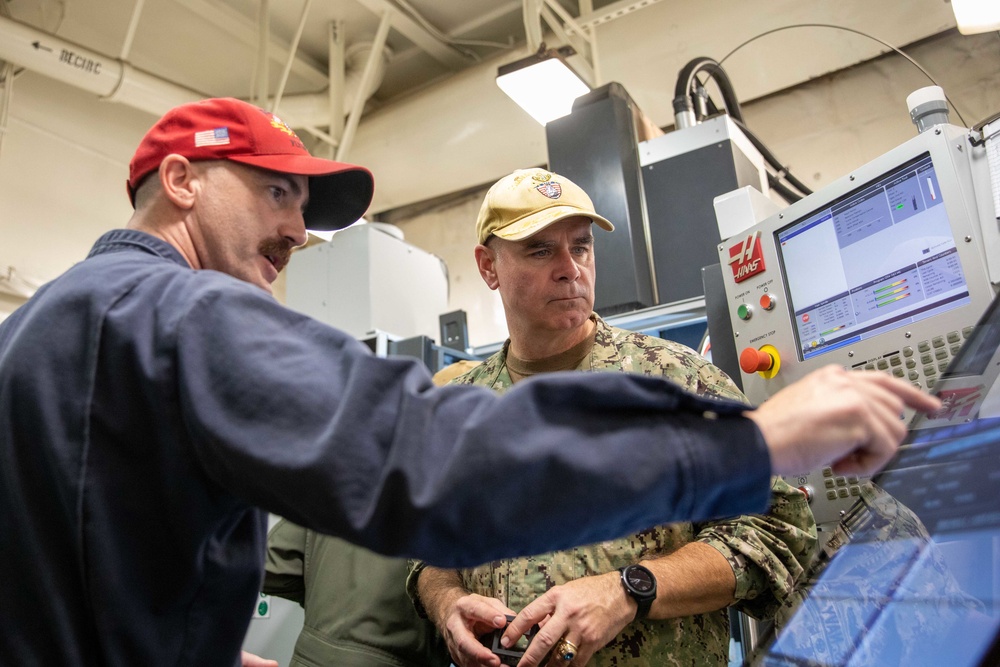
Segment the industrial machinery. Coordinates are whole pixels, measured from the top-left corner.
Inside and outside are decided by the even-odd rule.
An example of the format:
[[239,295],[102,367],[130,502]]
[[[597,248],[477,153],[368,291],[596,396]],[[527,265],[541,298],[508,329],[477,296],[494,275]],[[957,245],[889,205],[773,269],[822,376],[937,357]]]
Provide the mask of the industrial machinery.
[[[986,149],[980,132],[943,123],[927,125],[922,133],[817,192],[762,220],[735,220],[723,213],[718,221],[725,239],[717,248],[724,279],[725,305],[737,350],[743,391],[756,404],[824,364],[838,364],[849,370],[881,370],[925,388],[932,388],[995,295],[1000,279],[994,248],[1000,234],[990,188]],[[811,494],[818,524],[835,521],[860,495],[859,479],[838,477],[828,469],[790,480]],[[731,206],[718,211],[750,211]]]
[[423,335],[434,338],[439,334],[439,315],[448,310],[448,290],[447,269],[440,258],[406,242],[398,228],[380,223],[370,223],[350,227],[337,233],[331,241],[311,246],[297,252],[287,268],[287,305],[361,339],[378,330],[400,337]]
[[[753,403],[759,403],[816,368],[833,363],[851,370],[879,370],[933,390],[1000,286],[1000,150],[989,142],[1000,135],[1000,122],[971,130],[949,124],[943,93],[925,90],[907,100],[919,135],[815,193],[788,173],[745,126],[733,90],[717,62],[698,58],[682,70],[675,93],[676,131],[662,136],[649,132],[641,113],[621,87],[613,83],[578,99],[571,114],[546,125],[550,168],[569,177],[591,194],[597,211],[617,224],[615,234],[596,234],[597,284],[595,310],[616,325],[656,333],[659,321],[688,324],[707,316],[713,361],[733,377]],[[828,468],[787,480],[809,493],[823,547],[835,548],[842,520],[870,486],[865,479],[837,476]],[[974,403],[979,394],[952,377],[950,403],[956,416]],[[768,627],[740,617],[736,635],[745,655]],[[719,82],[728,115],[719,115],[696,76],[707,72]],[[789,203],[781,209],[767,190]],[[763,664],[806,664],[795,660]],[[715,214],[705,210],[715,197]]]
[[596,211],[616,224],[614,234],[595,234],[595,257],[598,280],[595,289],[595,311],[606,317],[662,306],[676,310],[676,305],[688,303],[703,318],[704,295],[700,268],[717,261],[715,248],[718,242],[712,198],[747,185],[768,191],[762,156],[728,116],[718,116],[697,125],[665,134],[651,124],[620,84],[610,83],[575,100],[571,114],[546,124],[549,168],[571,179],[591,196]]
[[857,502],[849,509],[796,591],[799,602],[783,621],[780,633],[764,640],[762,647],[748,663],[756,667],[904,665],[951,665],[955,667],[991,667],[1000,663],[1000,560],[997,556],[1000,537],[1000,496],[995,492],[1000,470],[1000,298],[995,299],[944,374],[938,374],[935,390],[946,406],[936,413],[918,416],[911,425],[910,434],[889,466],[864,486]]

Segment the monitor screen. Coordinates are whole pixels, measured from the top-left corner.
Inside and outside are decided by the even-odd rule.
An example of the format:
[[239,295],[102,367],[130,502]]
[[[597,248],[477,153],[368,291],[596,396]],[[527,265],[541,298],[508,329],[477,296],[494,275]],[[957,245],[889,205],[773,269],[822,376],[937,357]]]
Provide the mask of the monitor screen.
[[786,283],[788,302],[795,319],[794,332],[799,360],[804,360],[971,302],[931,155],[924,153],[777,231],[776,244]]
[[968,667],[999,664],[1000,590],[1000,381],[1000,301],[994,301],[934,389],[944,404],[939,412],[914,419],[907,440],[885,470],[863,486],[861,499],[844,515],[809,575],[803,579],[786,614],[779,621],[780,630],[753,660],[753,664],[774,667],[796,666],[941,665]]

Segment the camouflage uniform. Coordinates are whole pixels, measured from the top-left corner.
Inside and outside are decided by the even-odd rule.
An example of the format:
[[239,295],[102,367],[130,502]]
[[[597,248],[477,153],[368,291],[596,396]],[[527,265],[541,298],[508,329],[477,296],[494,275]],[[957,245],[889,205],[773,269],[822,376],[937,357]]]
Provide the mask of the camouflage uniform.
[[[613,571],[623,566],[671,552],[694,540],[713,546],[730,562],[736,577],[735,607],[757,618],[773,616],[812,555],[816,540],[815,524],[804,495],[777,478],[773,482],[770,514],[763,516],[743,516],[702,524],[683,523],[659,526],[619,540],[525,558],[496,561],[459,572],[466,590],[482,595],[496,597],[517,612],[552,587],[579,578]],[[729,637],[728,613],[725,609],[700,615],[666,620],[646,620],[629,623],[607,646],[595,653],[589,664],[597,667],[659,665],[728,665]],[[594,347],[577,369],[598,372],[624,372],[663,376],[698,394],[738,400],[746,400],[726,374],[683,345],[612,327],[594,314],[597,325]],[[487,386],[503,393],[513,385],[506,364],[507,343],[502,350],[465,375],[455,379],[454,383]],[[421,564],[416,564],[408,585],[412,596]]]

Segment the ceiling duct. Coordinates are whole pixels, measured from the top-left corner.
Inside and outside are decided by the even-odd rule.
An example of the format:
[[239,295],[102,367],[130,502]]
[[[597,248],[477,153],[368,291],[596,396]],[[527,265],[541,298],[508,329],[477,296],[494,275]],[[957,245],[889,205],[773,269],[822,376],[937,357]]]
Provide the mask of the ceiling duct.
[[126,63],[25,25],[11,19],[0,17],[0,59],[11,61],[22,67],[94,94],[104,99],[124,104],[157,115],[174,106],[204,97],[197,92],[177,85],[137,69]]
[[[138,69],[124,62],[0,15],[0,61],[6,60],[19,66],[96,95],[102,99],[122,104],[159,116],[174,106],[206,97],[205,95]],[[279,113],[283,120],[294,127],[329,125],[330,119],[330,101],[325,93],[286,96],[281,102]],[[357,94],[364,66],[371,51],[371,44],[362,43],[350,47],[345,55],[345,114],[350,109]],[[391,51],[386,47],[377,62],[377,75],[365,95],[367,99],[381,83]]]
[[[331,112],[329,96],[325,93],[311,94],[287,95],[281,98],[278,115],[294,126],[296,122],[301,126],[309,125],[322,126],[329,125]],[[365,66],[372,50],[372,43],[364,42],[348,47],[345,54],[345,87],[343,115],[347,115],[351,109],[358,94]],[[376,64],[375,74],[371,84],[363,94],[365,99],[370,98],[382,83],[387,65],[392,55],[390,47],[384,47]]]

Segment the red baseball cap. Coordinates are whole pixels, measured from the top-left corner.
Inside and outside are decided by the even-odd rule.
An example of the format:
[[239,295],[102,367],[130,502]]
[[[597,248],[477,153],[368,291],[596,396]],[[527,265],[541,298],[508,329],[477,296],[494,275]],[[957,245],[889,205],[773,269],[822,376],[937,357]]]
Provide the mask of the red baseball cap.
[[293,130],[275,115],[251,104],[232,98],[214,98],[177,106],[166,113],[144,136],[131,161],[127,190],[134,207],[135,191],[146,176],[157,169],[168,154],[179,154],[192,161],[225,159],[276,172],[308,176],[310,200],[304,213],[305,227],[316,230],[336,230],[347,226],[361,218],[370,205],[374,189],[373,175],[363,167],[311,156]]

